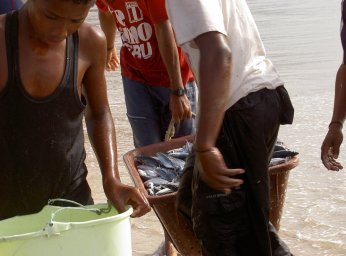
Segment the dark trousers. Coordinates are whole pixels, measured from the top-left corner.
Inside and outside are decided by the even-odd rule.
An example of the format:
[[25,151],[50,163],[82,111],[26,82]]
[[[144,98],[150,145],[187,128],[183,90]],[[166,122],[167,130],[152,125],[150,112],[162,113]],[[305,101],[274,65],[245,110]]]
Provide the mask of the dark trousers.
[[264,89],[244,97],[226,111],[222,127],[219,134],[216,145],[224,157],[226,164],[229,168],[244,168],[246,173],[240,177],[245,181],[241,188],[233,190],[231,194],[226,195],[212,189],[201,180],[192,155],[186,165],[186,172],[181,180],[177,199],[178,209],[187,216],[191,215],[194,232],[202,244],[203,255],[258,256],[272,256],[291,255],[289,249],[278,237],[275,228],[269,223],[269,216],[270,204],[268,166],[271,154],[276,141],[280,124],[291,123],[293,116],[293,108],[286,91],[282,86],[275,90]]

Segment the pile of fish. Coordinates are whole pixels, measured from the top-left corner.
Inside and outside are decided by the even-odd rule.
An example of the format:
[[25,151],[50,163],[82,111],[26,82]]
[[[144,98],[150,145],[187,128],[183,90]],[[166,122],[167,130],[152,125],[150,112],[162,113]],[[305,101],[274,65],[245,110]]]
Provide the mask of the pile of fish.
[[[142,180],[147,191],[150,196],[158,196],[168,194],[178,190],[180,176],[183,172],[185,161],[192,149],[192,143],[187,141],[183,147],[164,152],[157,152],[154,156],[139,155],[135,157],[137,164],[137,170]],[[291,150],[281,141],[277,141],[269,166],[273,166],[278,164],[282,164],[292,157],[299,153]]]
[[138,164],[137,169],[139,174],[149,195],[162,195],[177,191],[179,184],[179,179],[181,174],[182,174],[186,159],[192,149],[192,143],[187,141],[183,147],[176,149],[171,150],[167,152],[158,152],[153,156],[149,156],[141,155],[134,157]]
[[272,154],[270,164],[269,162],[269,167],[280,164],[284,163],[293,157],[299,154],[298,152],[291,150],[281,141],[279,140],[277,140],[276,145],[275,143],[274,149]]

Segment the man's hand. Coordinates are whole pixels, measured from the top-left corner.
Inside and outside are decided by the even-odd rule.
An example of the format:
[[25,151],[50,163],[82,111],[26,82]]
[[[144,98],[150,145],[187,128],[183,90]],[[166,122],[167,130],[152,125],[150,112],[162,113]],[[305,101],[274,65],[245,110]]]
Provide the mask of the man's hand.
[[338,162],[335,160],[337,159],[339,154],[340,146],[343,140],[342,127],[334,125],[331,125],[327,134],[322,144],[321,149],[321,159],[325,167],[329,170],[336,171],[340,171],[338,170],[343,169],[343,166]]
[[170,99],[170,109],[174,123],[178,123],[184,119],[192,117],[191,106],[189,101],[186,95],[180,96],[178,96],[171,94]]
[[244,173],[246,171],[242,169],[228,169],[225,164],[224,160],[220,152],[217,148],[214,147],[202,152],[196,152],[196,162],[199,173],[202,180],[210,187],[216,190],[221,191],[225,193],[230,193],[232,188],[238,187],[243,184],[243,180],[234,178],[232,177],[236,175]]
[[140,217],[148,213],[151,209],[148,201],[144,195],[137,188],[133,187],[114,181],[112,182],[108,182],[103,184],[105,193],[107,197],[113,204],[118,211],[122,212],[126,211],[125,205],[130,205],[134,208],[131,217]]
[[113,48],[107,50],[107,57],[106,70],[109,71],[116,71],[120,64],[119,57],[118,59],[116,48],[113,47]]

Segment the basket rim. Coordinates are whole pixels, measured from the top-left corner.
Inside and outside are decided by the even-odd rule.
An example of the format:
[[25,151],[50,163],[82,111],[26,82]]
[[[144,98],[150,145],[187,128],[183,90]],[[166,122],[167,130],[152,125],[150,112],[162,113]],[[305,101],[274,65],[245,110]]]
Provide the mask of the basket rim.
[[[127,152],[123,155],[123,159],[126,167],[134,184],[145,196],[149,202],[152,207],[155,203],[159,203],[163,200],[171,198],[176,196],[177,192],[176,191],[171,193],[157,196],[150,196],[144,186],[144,184],[139,175],[137,171],[137,166],[133,160],[135,156],[142,154],[147,155],[152,155],[157,152],[164,152],[176,148],[181,147],[186,141],[190,142],[194,140],[194,135],[189,135],[182,137],[173,139],[169,141],[163,142],[142,147],[131,150]],[[284,173],[288,173],[290,170],[295,168],[299,163],[299,154],[292,157],[285,162],[277,165],[272,166],[268,168],[269,175],[276,175]]]

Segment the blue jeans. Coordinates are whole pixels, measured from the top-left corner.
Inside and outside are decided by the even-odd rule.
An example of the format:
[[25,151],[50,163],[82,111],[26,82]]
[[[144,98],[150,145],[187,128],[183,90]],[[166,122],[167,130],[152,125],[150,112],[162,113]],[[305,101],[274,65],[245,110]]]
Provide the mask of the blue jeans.
[[[136,148],[152,144],[161,142],[164,140],[165,134],[171,120],[171,113],[169,109],[170,90],[167,87],[153,86],[148,85],[123,77],[123,86],[128,119],[132,128],[134,145]],[[195,132],[195,123],[193,118],[186,119],[175,125],[175,133],[174,137],[179,137],[192,134]],[[187,96],[191,105],[192,111],[196,114],[196,85],[194,81],[186,84]]]
[[11,12],[11,11],[20,9],[23,5],[23,0],[1,0],[0,7],[0,14],[4,14],[5,13]]

